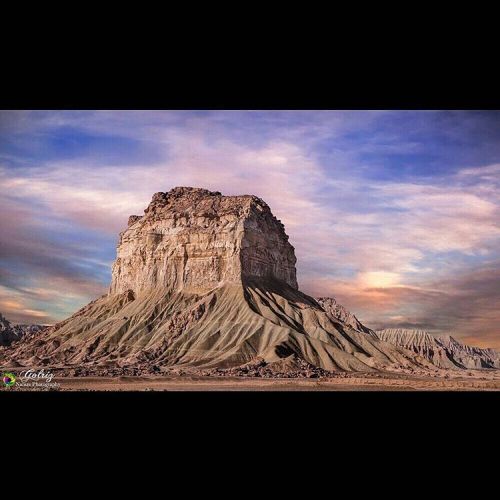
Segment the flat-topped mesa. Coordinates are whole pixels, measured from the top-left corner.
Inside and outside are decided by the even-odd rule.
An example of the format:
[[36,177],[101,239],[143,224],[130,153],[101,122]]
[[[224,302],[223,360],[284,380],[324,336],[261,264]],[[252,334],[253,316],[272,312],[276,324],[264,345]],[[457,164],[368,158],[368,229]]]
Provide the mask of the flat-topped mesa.
[[160,192],[154,195],[143,216],[130,216],[127,230],[121,233],[112,273],[111,294],[132,290],[136,293],[160,287],[171,290],[182,290],[190,292],[203,292],[225,283],[241,283],[244,278],[272,278],[280,280],[297,289],[294,247],[289,242],[282,223],[274,217],[268,205],[258,197],[249,195],[235,196],[224,196],[220,193],[197,188],[177,187],[166,193]]

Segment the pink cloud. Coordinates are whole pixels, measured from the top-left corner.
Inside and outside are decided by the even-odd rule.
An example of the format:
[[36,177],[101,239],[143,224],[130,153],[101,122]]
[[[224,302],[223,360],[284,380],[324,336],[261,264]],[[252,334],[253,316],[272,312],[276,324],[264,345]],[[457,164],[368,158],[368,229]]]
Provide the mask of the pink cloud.
[[[208,141],[204,130],[194,127],[189,134],[154,127],[140,132],[146,135],[154,132],[156,142],[164,145],[169,160],[153,164],[122,167],[102,165],[91,170],[85,163],[73,161],[54,162],[37,169],[11,171],[0,167],[0,183],[9,203],[16,203],[16,216],[4,222],[13,238],[17,238],[16,227],[26,226],[35,215],[34,202],[44,207],[48,214],[64,217],[79,225],[115,235],[124,228],[129,214],[141,214],[155,192],[168,190],[177,185],[199,186],[229,194],[254,194],[264,199],[283,222],[298,256],[299,286],[312,295],[335,295],[356,313],[358,309],[370,320],[383,315],[409,318],[417,313],[409,305],[413,300],[425,308],[436,297],[435,293],[450,295],[450,290],[434,292],[426,280],[441,270],[431,262],[422,263],[427,256],[453,251],[472,255],[489,253],[497,246],[500,235],[498,202],[500,190],[492,180],[498,180],[499,165],[482,168],[479,177],[481,181],[471,185],[468,181],[476,169],[463,169],[445,185],[372,182],[362,185],[344,175],[335,176],[335,167],[327,173],[303,148],[289,141],[271,141],[258,148],[226,140]],[[71,282],[60,276],[50,285],[75,295],[76,301],[99,291],[96,285],[83,280]],[[373,286],[384,274],[392,278],[380,288]],[[32,288],[43,288],[43,283],[35,283]],[[352,270],[348,277],[341,272],[346,269]],[[34,308],[25,302],[26,311]]]

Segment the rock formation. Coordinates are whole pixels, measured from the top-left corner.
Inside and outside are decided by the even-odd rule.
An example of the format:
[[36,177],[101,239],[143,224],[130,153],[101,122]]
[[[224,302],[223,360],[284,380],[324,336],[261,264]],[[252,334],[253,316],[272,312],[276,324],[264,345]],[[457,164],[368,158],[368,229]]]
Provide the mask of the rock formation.
[[466,345],[460,342],[448,335],[437,336],[437,341],[442,347],[446,349],[450,356],[456,363],[465,368],[473,369],[490,368],[500,368],[500,355],[495,349],[485,349]]
[[130,216],[127,228],[120,236],[108,294],[92,302],[70,317],[51,328],[41,336],[27,338],[0,352],[0,366],[15,362],[26,366],[139,368],[154,371],[163,368],[218,370],[249,370],[258,373],[303,371],[317,374],[335,371],[420,370],[434,367],[425,357],[382,340],[332,299],[315,299],[300,292],[297,286],[294,250],[280,221],[275,218],[267,204],[255,196],[226,196],[203,189],[181,187],[155,195],[142,216]]
[[329,315],[341,321],[354,329],[354,330],[371,335],[373,337],[377,337],[374,331],[368,328],[361,323],[354,314],[349,311],[343,306],[337,302],[335,298],[327,297],[318,297],[316,300]]
[[399,329],[386,329],[375,332],[380,339],[406,349],[408,349],[424,357],[440,368],[449,368],[453,369],[462,368],[472,369],[493,368],[500,368],[500,362],[498,353],[492,349],[484,349],[468,346],[459,342],[451,336],[434,336],[423,330]]
[[12,325],[0,312],[0,346],[10,346],[14,342],[16,342],[23,338],[26,335],[34,334],[43,331],[46,327],[39,325]]
[[111,293],[119,293],[131,290],[135,293],[147,292],[159,288],[180,291],[203,293],[223,283],[240,283],[243,278],[276,278],[297,289],[294,248],[289,243],[282,224],[272,214],[267,204],[255,196],[240,196],[228,197],[209,190],[180,187],[165,193],[156,193],[143,216],[130,216],[128,229],[121,233],[117,254],[112,273]]
[[0,346],[5,346],[9,345],[15,338],[14,333],[12,330],[10,322],[0,313]]

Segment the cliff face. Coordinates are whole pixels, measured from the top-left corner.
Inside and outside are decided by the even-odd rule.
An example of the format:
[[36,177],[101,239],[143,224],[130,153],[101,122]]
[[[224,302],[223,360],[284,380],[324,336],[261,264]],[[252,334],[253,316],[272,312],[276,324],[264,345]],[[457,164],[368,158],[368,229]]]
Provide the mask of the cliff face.
[[110,293],[120,293],[130,290],[138,294],[160,287],[164,289],[198,293],[212,289],[223,283],[241,283],[244,278],[276,278],[297,289],[294,248],[290,244],[282,224],[272,214],[266,203],[254,196],[223,196],[219,193],[201,189],[180,187],[165,193],[156,193],[143,216],[130,216],[128,229],[121,233],[117,251],[117,258],[113,266]]

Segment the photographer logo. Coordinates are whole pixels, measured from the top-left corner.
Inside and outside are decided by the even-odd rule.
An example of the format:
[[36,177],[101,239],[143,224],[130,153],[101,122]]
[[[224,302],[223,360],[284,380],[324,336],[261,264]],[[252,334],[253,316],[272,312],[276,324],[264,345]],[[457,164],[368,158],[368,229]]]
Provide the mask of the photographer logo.
[[12,373],[8,372],[7,372],[3,374],[2,379],[3,383],[6,387],[10,387],[14,385],[16,382],[16,378]]
[[2,377],[3,387],[9,388],[15,386],[16,389],[45,390],[57,390],[60,388],[60,384],[53,381],[54,375],[51,371],[42,369],[40,370],[29,369],[21,371],[17,376],[10,372],[3,373]]

